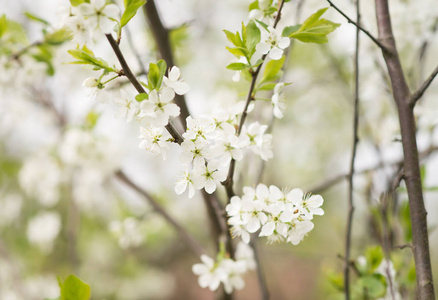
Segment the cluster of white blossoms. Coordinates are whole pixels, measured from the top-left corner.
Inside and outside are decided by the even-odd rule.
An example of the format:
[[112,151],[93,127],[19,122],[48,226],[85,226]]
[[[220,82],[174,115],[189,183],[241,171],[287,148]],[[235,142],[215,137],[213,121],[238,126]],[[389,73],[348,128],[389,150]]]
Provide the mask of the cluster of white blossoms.
[[81,46],[84,45],[92,40],[93,35],[111,32],[118,21],[120,10],[116,4],[109,4],[104,0],[90,0],[90,3],[83,3],[77,6],[65,7],[60,10],[60,14],[63,18],[61,19],[65,22],[63,25],[70,29],[73,34],[73,41]]
[[202,255],[201,258],[202,263],[193,265],[192,272],[199,276],[198,283],[202,288],[208,287],[211,291],[215,291],[222,282],[226,293],[230,294],[235,290],[240,290],[244,288],[245,283],[242,277],[247,271],[256,269],[256,264],[253,251],[247,244],[239,243],[236,250],[234,259],[223,257],[225,256],[219,254],[217,259],[215,260],[206,255]]
[[226,207],[226,211],[229,218],[228,223],[232,226],[231,230],[233,237],[240,236],[245,243],[249,243],[250,239],[250,234],[260,230],[259,236],[267,236],[269,242],[277,242],[286,241],[296,245],[313,229],[314,225],[312,221],[314,215],[323,215],[324,211],[320,207],[323,203],[323,198],[319,195],[304,194],[300,189],[294,189],[287,193],[282,192],[278,187],[271,185],[268,189],[267,185],[259,184],[256,188],[246,187],[243,188],[244,195],[242,197],[234,196]]
[[228,169],[232,159],[238,161],[242,160],[244,156],[244,152],[247,148],[260,156],[263,160],[267,160],[273,157],[272,148],[272,136],[266,133],[267,126],[255,122],[243,127],[240,135],[236,134],[238,115],[243,112],[244,104],[242,101],[227,110],[218,110],[211,116],[205,116],[194,119],[191,117],[187,117],[187,131],[182,135],[185,139],[181,146],[183,151],[180,157],[180,161],[186,168],[182,173],[177,182],[175,188],[176,194],[182,194],[189,187],[189,197],[193,197],[195,189],[205,189],[206,192],[212,194],[216,189],[218,184],[226,179]]

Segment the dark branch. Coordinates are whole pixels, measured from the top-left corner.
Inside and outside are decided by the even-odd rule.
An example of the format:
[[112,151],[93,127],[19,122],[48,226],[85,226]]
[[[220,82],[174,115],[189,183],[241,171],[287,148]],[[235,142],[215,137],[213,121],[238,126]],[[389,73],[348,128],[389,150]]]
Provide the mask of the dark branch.
[[[354,187],[354,181],[353,181],[355,169],[355,162],[358,140],[359,108],[359,37],[360,29],[356,27],[355,55],[354,64],[355,83],[354,98],[353,134],[352,157],[351,155],[349,178],[349,189],[348,194],[349,198],[348,205],[348,211],[346,229],[345,249],[344,270],[344,288],[346,299],[350,299],[350,269],[349,265],[351,245],[351,240],[354,209],[354,201],[353,197]],[[356,14],[357,24],[360,24],[360,1],[356,0]]]
[[378,47],[382,49],[382,51],[386,51],[386,46],[384,45],[368,31],[359,25],[360,23],[354,21],[345,14],[345,13],[332,3],[332,1],[328,0],[327,1],[330,5],[332,7],[342,15],[347,21],[355,26],[361,31],[367,35]]
[[[252,74],[252,79],[248,93],[245,105],[239,124],[237,131],[237,137],[241,134],[242,129],[247,116],[247,112],[250,102],[254,100],[253,93],[258,76],[265,60],[267,55],[263,55],[261,59],[263,61]],[[235,165],[235,161],[233,158],[230,163],[227,179],[222,183],[225,187],[229,201],[234,194],[233,188],[233,181]],[[281,17],[281,11],[284,4],[284,0],[279,3],[278,13],[274,22],[273,28],[277,28],[276,27]]]
[[[127,77],[139,94],[140,93],[146,93],[146,91],[137,79],[130,69],[120,49],[118,44],[111,34],[105,34],[110,44],[120,63],[123,70],[123,75]],[[177,144],[181,144],[184,139],[170,121],[165,127],[172,136]]]
[[438,74],[438,65],[429,77],[428,77],[418,90],[414,92],[411,96],[410,103],[413,105],[422,97],[424,93],[427,89]]
[[136,191],[143,196],[146,201],[152,206],[155,211],[159,214],[177,231],[179,235],[195,254],[199,256],[205,253],[201,245],[172,217],[168,214],[164,208],[156,201],[153,196],[137,185],[126,176],[122,171],[119,171],[114,174],[118,179]]
[[[147,16],[147,20],[157,45],[158,50],[161,56],[166,62],[166,63],[169,68],[175,65],[171,47],[169,33],[171,32],[166,28],[165,28],[161,20],[154,0],[148,0],[144,8],[145,15]],[[181,108],[180,120],[185,130],[186,127],[186,119],[190,114],[186,102],[185,97],[181,95],[176,95],[175,100],[176,104]]]

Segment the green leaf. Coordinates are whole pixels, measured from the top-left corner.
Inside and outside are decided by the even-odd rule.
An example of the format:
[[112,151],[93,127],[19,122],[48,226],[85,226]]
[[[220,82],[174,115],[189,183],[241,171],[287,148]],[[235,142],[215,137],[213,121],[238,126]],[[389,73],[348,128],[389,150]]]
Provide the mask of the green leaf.
[[91,1],[87,0],[70,0],[71,5],[73,6],[77,6],[83,3],[88,3]]
[[386,295],[386,285],[387,287],[386,279],[383,275],[379,274],[372,274],[374,275],[365,276],[359,279],[360,284],[362,287],[367,296],[372,299],[375,299],[383,297]]
[[258,0],[257,0],[253,2],[249,5],[249,11],[256,9],[259,9],[259,5]]
[[240,71],[248,67],[249,66],[243,63],[232,63],[228,65],[227,68],[228,69],[236,71]]
[[300,24],[292,26],[288,26],[283,29],[282,36],[285,37],[290,37],[291,35],[292,34],[299,30],[302,25]]
[[289,37],[297,39],[303,42],[310,43],[315,43],[319,44],[326,43],[328,40],[327,35],[335,30],[341,24],[334,23],[325,19],[319,19],[325,12],[329,7],[318,10],[315,14],[313,14],[301,25],[299,29],[291,33]]
[[257,26],[254,21],[251,20],[246,27],[246,48],[250,51],[248,52],[253,53],[255,50],[256,45],[260,42],[261,36],[260,30]]
[[7,23],[6,15],[2,15],[0,18],[0,39],[6,31],[8,26],[8,21]]
[[380,265],[382,261],[384,256],[382,248],[380,246],[376,246],[374,247],[370,247],[366,250],[365,255],[367,262],[367,266],[369,266],[369,271],[372,272]]
[[85,283],[77,277],[73,275],[70,275],[64,282],[62,285],[61,290],[61,295],[60,300],[89,300],[91,296],[91,289],[89,285]]
[[281,69],[283,66],[285,59],[284,55],[281,59],[277,60],[272,60],[267,63],[264,71],[262,79],[260,83],[260,84],[269,81],[277,79],[279,77],[279,73]]
[[65,28],[62,28],[58,30],[48,34],[45,37],[45,42],[51,45],[59,45],[71,39],[72,35],[70,31]]
[[242,47],[238,47],[234,48],[226,47],[227,50],[231,53],[237,57],[245,56],[245,57],[249,54],[247,49],[246,49]]
[[269,91],[274,89],[276,85],[276,83],[266,83],[268,84],[263,84],[263,85],[258,87],[257,90],[262,90]]
[[101,58],[97,57],[95,57],[94,53],[85,46],[82,49],[68,50],[68,53],[78,60],[70,63],[71,64],[80,64],[91,65],[95,67],[94,69],[97,70],[103,69],[108,72],[116,72],[113,68],[109,67],[107,62]]
[[148,99],[148,94],[144,93],[141,93],[137,95],[136,94],[135,98],[137,102],[141,102]]
[[238,47],[244,46],[243,45],[239,35],[237,33],[235,34],[227,30],[223,30],[223,31],[226,35],[228,40],[234,45]]
[[32,57],[37,61],[45,63],[47,66],[46,72],[49,76],[53,76],[55,72],[53,64],[52,65],[53,54],[49,46],[43,44],[37,47],[37,52],[32,54]]
[[261,25],[264,29],[268,31],[268,25],[265,23],[261,21],[257,20],[256,21],[257,23]]
[[85,121],[85,126],[89,129],[93,129],[97,123],[98,120],[100,116],[100,114],[94,111],[90,111],[86,116]]
[[123,27],[135,16],[138,9],[146,3],[146,0],[124,0],[125,11],[123,13],[120,23],[121,27]]
[[148,85],[150,90],[156,89],[157,90],[160,88],[162,83],[163,77],[165,75],[167,66],[164,60],[161,60],[156,63],[158,64],[151,63],[150,62],[148,76]]
[[25,15],[29,20],[41,23],[47,26],[50,26],[50,23],[47,21],[30,13],[31,12],[26,12],[24,13]]

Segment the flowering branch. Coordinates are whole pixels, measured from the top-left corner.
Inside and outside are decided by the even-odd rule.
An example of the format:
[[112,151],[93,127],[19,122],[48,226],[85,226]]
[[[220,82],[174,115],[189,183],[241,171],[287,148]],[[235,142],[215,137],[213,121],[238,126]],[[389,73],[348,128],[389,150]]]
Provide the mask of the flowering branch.
[[[353,194],[354,190],[354,182],[353,180],[355,169],[354,167],[357,149],[358,139],[359,104],[359,37],[360,29],[356,27],[355,55],[354,66],[355,80],[354,103],[353,137],[352,156],[351,155],[349,178],[349,190],[348,194],[349,198],[348,205],[348,210],[346,230],[345,250],[344,269],[344,288],[346,299],[350,299],[350,268],[349,263],[350,257],[352,228],[354,208]],[[360,24],[360,1],[356,0],[356,16],[357,24]]]
[[[147,93],[143,87],[134,75],[130,69],[121,51],[117,42],[111,34],[105,34],[122,67],[123,71],[123,75],[127,77],[132,84],[134,86],[138,93]],[[165,127],[172,136],[176,143],[181,144],[184,140],[183,138],[171,122],[169,122]]]
[[115,173],[116,178],[117,178],[128,186],[135,190],[145,198],[148,203],[152,206],[154,210],[164,218],[179,234],[182,238],[185,243],[190,247],[195,254],[199,256],[205,253],[205,252],[200,244],[174,219],[170,216],[162,206],[155,200],[153,196],[143,189],[137,185],[130,179],[127,177],[123,171],[119,171]]
[[[144,11],[151,30],[156,42],[157,46],[162,58],[166,61],[168,67],[170,68],[175,65],[169,38],[169,30],[165,28],[161,20],[156,7],[154,0],[148,0],[144,7]],[[174,100],[181,110],[180,116],[179,117],[185,130],[186,128],[186,119],[190,114],[184,96],[177,94]]]
[[337,11],[346,19],[347,19],[348,23],[350,23],[357,27],[358,29],[366,34],[382,51],[386,51],[386,46],[383,44],[368,31],[362,27],[361,27],[359,22],[356,22],[354,21],[345,14],[345,13],[332,3],[332,1],[328,0],[327,1],[330,5],[332,7]]
[[[252,74],[251,72],[252,78],[245,105],[239,124],[237,131],[237,136],[239,136],[241,132],[248,113],[248,109],[250,102],[254,100],[254,96],[253,93],[258,76],[265,60],[268,54],[264,54],[261,59],[262,61],[261,63]],[[230,163],[227,179],[222,183],[224,184],[227,194],[229,201],[235,194],[233,190],[233,180],[235,165],[235,161],[233,158]],[[274,30],[275,29],[281,17],[281,11],[284,4],[284,0],[279,3],[278,13],[276,17],[273,26]]]

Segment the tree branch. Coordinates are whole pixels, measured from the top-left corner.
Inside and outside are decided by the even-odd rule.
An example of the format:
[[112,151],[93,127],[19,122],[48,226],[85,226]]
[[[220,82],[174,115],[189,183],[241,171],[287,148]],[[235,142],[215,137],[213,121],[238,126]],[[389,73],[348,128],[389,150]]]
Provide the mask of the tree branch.
[[164,208],[156,201],[153,196],[137,185],[127,177],[123,171],[119,171],[114,174],[118,179],[136,191],[143,196],[148,203],[152,206],[155,211],[159,214],[177,231],[179,235],[187,245],[198,257],[205,253],[201,245],[172,217],[168,214]]
[[[148,23],[153,35],[160,53],[161,57],[165,60],[168,67],[174,66],[174,60],[171,47],[169,35],[170,31],[166,28],[164,26],[161,20],[154,0],[148,0],[144,7],[144,11],[147,18]],[[180,120],[185,130],[186,128],[186,118],[190,115],[184,95],[176,95],[175,100],[176,104],[181,108]]]
[[342,15],[348,22],[349,23],[353,24],[357,28],[368,36],[382,51],[386,51],[386,46],[383,44],[368,31],[362,27],[361,27],[359,22],[356,22],[354,21],[345,14],[345,13],[332,3],[332,1],[328,0],[327,1],[330,5],[332,7]]
[[[261,57],[262,62],[252,74],[252,78],[245,105],[239,124],[237,131],[237,137],[241,134],[242,129],[247,116],[247,113],[250,102],[254,100],[253,96],[253,92],[255,87],[255,84],[259,74],[267,55],[266,54]],[[235,159],[231,159],[230,165],[228,173],[227,178],[223,183],[227,193],[228,199],[229,201],[235,194],[233,188],[233,181],[235,166]],[[274,22],[273,28],[277,28],[276,27],[281,17],[281,11],[284,4],[284,0],[279,3],[278,13]]]
[[422,97],[424,93],[427,89],[438,74],[438,66],[437,66],[430,76],[426,79],[419,89],[412,94],[410,99],[410,103],[413,105],[415,105],[418,100]]
[[[111,34],[105,34],[109,42],[119,61],[123,70],[123,75],[127,77],[139,94],[140,93],[146,93],[146,91],[137,79],[130,69],[116,41]],[[165,127],[179,145],[182,143],[184,139],[170,121]]]
[[435,299],[430,256],[428,231],[427,222],[427,213],[424,204],[419,162],[419,158],[416,139],[416,128],[415,119],[413,111],[414,106],[411,100],[411,95],[408,87],[405,78],[396,47],[391,22],[388,4],[388,0],[376,0],[376,14],[378,27],[379,39],[385,42],[386,51],[382,51],[391,81],[392,89],[395,102],[398,110],[404,157],[404,179],[407,188],[409,201],[409,207],[411,214],[411,222],[413,237],[413,249],[417,280],[417,294],[419,300],[431,300]]
[[[349,182],[349,190],[348,194],[349,198],[346,231],[345,248],[344,271],[344,288],[346,299],[350,299],[350,269],[349,265],[351,245],[351,240],[354,209],[354,201],[353,197],[354,187],[354,181],[353,181],[355,169],[354,167],[357,149],[358,139],[359,109],[359,36],[360,30],[357,26],[356,29],[355,56],[354,63],[355,85],[354,98],[354,106],[353,129],[353,137],[352,154],[350,163]],[[356,14],[357,24],[360,24],[360,1],[356,0]]]

